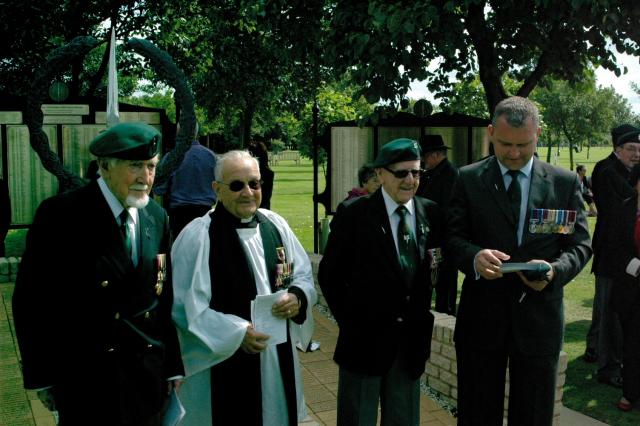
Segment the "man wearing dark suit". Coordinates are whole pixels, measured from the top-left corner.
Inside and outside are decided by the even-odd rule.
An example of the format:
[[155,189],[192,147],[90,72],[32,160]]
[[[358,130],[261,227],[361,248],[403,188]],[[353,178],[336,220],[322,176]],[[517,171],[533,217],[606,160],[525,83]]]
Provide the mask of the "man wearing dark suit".
[[176,332],[171,320],[172,290],[167,258],[171,244],[167,214],[148,195],[153,181],[158,158],[157,151],[161,136],[153,127],[142,123],[123,123],[115,126],[97,136],[90,146],[91,153],[97,156],[101,177],[85,186],[47,199],[39,206],[27,237],[26,247],[18,273],[13,300],[13,309],[17,339],[21,353],[25,388],[38,390],[38,395],[47,408],[58,410],[62,426],[84,425],[135,426],[159,425],[169,389],[176,384],[183,373]]
[[[459,174],[458,169],[447,159],[447,151],[449,147],[445,145],[441,135],[423,135],[420,140],[420,144],[424,165],[426,170],[421,177],[417,195],[435,201],[443,211],[447,211],[453,188]],[[457,270],[451,261],[446,256],[440,266],[437,281],[433,283],[435,290],[435,311],[455,316],[457,295]]]
[[[640,143],[632,141],[621,143],[621,136],[639,130],[630,124],[623,124],[611,130],[614,151],[606,158],[596,163],[592,175],[592,183],[595,204],[598,214],[593,237],[594,258],[592,264],[592,271],[595,276],[595,292],[592,311],[592,322],[587,337],[586,361],[598,361],[597,380],[615,387],[622,387],[621,371],[622,351],[622,331],[617,314],[610,309],[612,278],[614,271],[610,258],[611,253],[620,243],[614,236],[612,230],[618,220],[617,201],[620,196],[627,197],[633,195],[634,189],[628,182],[631,168],[640,162]],[[614,191],[618,187],[618,192]]]
[[432,249],[440,247],[443,223],[440,210],[434,202],[414,196],[420,177],[420,154],[418,142],[408,139],[396,139],[383,146],[373,164],[382,187],[372,194],[346,202],[332,221],[329,239],[320,265],[318,279],[324,295],[340,329],[334,358],[339,367],[337,425],[376,425],[378,402],[382,405],[381,424],[419,425],[420,404],[419,380],[429,356],[433,317],[429,310],[431,295]]
[[[508,363],[510,378],[508,424],[521,426],[552,424],[558,358],[563,338],[563,287],[580,272],[591,256],[590,241],[577,176],[573,173],[550,165],[533,157],[540,132],[538,112],[534,104],[525,98],[511,97],[498,103],[487,132],[495,151],[494,156],[462,168],[449,208],[447,235],[447,253],[451,253],[458,267],[466,276],[463,284],[454,337],[458,366],[458,425],[502,425],[506,368]],[[500,267],[507,261],[542,264],[547,273],[527,278],[522,272],[503,274]]]

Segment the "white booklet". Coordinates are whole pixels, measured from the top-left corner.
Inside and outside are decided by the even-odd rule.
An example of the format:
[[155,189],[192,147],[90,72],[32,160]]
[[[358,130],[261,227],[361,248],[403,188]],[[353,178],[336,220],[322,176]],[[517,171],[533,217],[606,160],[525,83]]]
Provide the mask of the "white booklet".
[[284,294],[284,290],[268,295],[257,295],[255,300],[251,301],[251,319],[254,329],[259,332],[269,335],[270,337],[266,342],[268,346],[271,346],[286,342],[287,338],[287,320],[282,318],[276,317],[271,311],[273,304]]
[[165,426],[174,426],[178,425],[185,416],[186,412],[181,402],[175,389],[175,388],[171,390],[170,399],[168,406],[165,412],[162,425]]

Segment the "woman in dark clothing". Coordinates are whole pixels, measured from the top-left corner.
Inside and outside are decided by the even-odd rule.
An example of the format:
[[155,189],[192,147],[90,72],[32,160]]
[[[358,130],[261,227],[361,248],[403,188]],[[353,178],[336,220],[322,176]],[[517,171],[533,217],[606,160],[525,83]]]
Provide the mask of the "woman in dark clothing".
[[616,225],[612,230],[612,238],[619,242],[611,257],[614,267],[613,287],[611,293],[612,308],[616,311],[619,317],[623,333],[623,367],[622,371],[623,385],[623,395],[617,404],[618,409],[625,411],[630,411],[635,403],[640,399],[640,245],[640,199],[637,194],[640,189],[640,166],[635,166],[631,174],[631,183],[636,189],[635,195],[626,198],[620,197],[616,211],[619,215]]
[[268,156],[268,151],[264,142],[258,141],[251,141],[249,148],[251,155],[258,159],[260,172],[262,183],[261,189],[262,197],[260,208],[270,209],[270,200],[272,196],[275,172],[269,167]]

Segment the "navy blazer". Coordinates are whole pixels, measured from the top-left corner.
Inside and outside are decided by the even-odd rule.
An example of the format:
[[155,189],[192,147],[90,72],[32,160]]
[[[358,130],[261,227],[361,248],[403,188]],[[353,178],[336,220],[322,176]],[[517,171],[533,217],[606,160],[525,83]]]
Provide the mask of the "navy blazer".
[[[500,337],[487,331],[508,326],[513,340],[520,350],[530,355],[557,355],[562,344],[563,322],[562,299],[564,286],[580,272],[591,256],[590,239],[577,175],[534,158],[526,217],[521,246],[517,242],[517,223],[511,210],[508,197],[496,158],[492,156],[486,159],[462,168],[448,210],[447,247],[459,269],[466,275],[463,285],[454,337],[457,344],[491,345],[491,339]],[[512,273],[495,280],[475,279],[474,256],[484,248],[499,250],[511,256],[510,262],[524,262],[534,259],[546,260],[554,267],[555,278],[542,291],[537,292],[525,286],[517,275]],[[572,234],[549,233],[531,233],[528,225],[532,209],[576,210],[578,217]]]
[[395,358],[402,336],[409,332],[415,342],[411,352],[410,373],[417,378],[422,374],[429,355],[433,318],[430,312],[431,288],[429,248],[440,247],[443,228],[443,219],[439,208],[434,202],[420,197],[414,197],[417,238],[420,260],[415,278],[410,288],[405,285],[382,193],[380,189],[372,194],[351,200],[339,209],[331,224],[331,232],[319,269],[318,280],[323,294],[340,328],[334,359],[340,366],[361,374],[382,375],[390,368]]
[[[166,379],[183,373],[176,332],[171,320],[172,286],[170,281],[165,282],[161,293],[157,294],[157,254],[165,253],[169,265],[170,237],[167,214],[152,199],[145,208],[139,210],[139,263],[135,268],[126,251],[118,225],[96,181],[86,186],[45,200],[39,207],[27,236],[26,248],[19,268],[13,299],[13,308],[17,338],[22,357],[24,384],[27,389],[54,386],[61,411],[96,413],[107,423],[141,422],[160,411],[166,395]],[[166,278],[172,277],[168,268]]]

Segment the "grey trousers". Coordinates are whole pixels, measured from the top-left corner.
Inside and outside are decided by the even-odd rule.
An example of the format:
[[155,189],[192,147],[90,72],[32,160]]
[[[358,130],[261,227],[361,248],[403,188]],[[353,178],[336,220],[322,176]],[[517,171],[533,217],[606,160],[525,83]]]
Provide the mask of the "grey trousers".
[[406,361],[407,348],[402,348],[399,352],[390,370],[384,376],[369,376],[350,371],[342,367],[339,368],[337,426],[376,426],[378,410],[379,401],[381,408],[381,426],[418,426],[420,414],[420,397],[419,378],[413,379],[407,374]]

